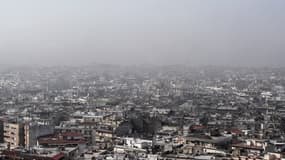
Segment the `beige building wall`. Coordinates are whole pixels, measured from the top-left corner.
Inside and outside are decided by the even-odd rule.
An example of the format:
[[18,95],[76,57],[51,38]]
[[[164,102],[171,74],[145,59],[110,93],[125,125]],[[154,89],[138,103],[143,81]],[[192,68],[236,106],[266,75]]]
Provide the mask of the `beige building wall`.
[[9,145],[13,148],[23,145],[23,126],[20,124],[14,123],[10,123],[4,122],[4,143],[11,144]]

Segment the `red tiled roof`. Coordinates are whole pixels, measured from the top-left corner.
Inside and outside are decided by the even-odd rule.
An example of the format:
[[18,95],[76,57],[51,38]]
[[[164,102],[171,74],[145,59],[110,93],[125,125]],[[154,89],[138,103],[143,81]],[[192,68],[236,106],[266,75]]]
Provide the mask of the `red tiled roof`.
[[[86,143],[85,139],[81,133],[73,132],[65,132],[63,133],[53,134],[39,137],[38,140],[40,144],[46,144],[59,145],[76,144],[82,144]],[[67,137],[71,137],[70,139],[66,138]],[[71,138],[74,137],[76,137],[76,140],[75,138]]]
[[58,160],[62,158],[64,158],[64,153],[60,153],[51,158],[54,160]]
[[228,132],[236,134],[240,134],[244,133],[240,130],[236,128],[231,129],[227,130]]
[[192,129],[197,130],[201,129],[205,129],[207,127],[200,125],[193,125],[189,128]]

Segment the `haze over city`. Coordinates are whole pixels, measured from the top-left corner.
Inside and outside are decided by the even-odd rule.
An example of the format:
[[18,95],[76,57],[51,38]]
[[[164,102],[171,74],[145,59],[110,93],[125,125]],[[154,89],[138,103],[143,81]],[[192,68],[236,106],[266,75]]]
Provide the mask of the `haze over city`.
[[28,64],[51,65],[79,65],[91,63],[124,64],[155,64],[162,65],[175,64],[198,65],[222,65],[245,66],[284,66],[285,54],[285,1],[281,0],[207,0],[203,1],[197,0],[145,0],[141,1],[125,0],[110,0],[106,1],[88,0],[84,1],[66,0],[50,0],[46,1],[30,0],[21,1],[17,0],[0,1],[0,64]]
[[0,0],[0,160],[285,160],[285,0],[44,0]]

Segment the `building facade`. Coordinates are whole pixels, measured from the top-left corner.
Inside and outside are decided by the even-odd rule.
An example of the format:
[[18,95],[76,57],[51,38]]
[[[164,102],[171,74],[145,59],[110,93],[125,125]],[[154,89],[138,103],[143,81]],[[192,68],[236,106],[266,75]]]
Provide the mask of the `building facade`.
[[24,146],[24,125],[19,123],[14,123],[4,122],[4,143],[6,143],[12,147],[13,148],[20,146]]

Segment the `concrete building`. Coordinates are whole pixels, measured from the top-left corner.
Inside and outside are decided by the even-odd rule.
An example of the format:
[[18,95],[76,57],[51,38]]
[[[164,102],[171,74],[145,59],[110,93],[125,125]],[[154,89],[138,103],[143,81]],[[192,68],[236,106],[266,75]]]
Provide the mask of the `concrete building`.
[[25,124],[24,129],[24,133],[25,137],[24,139],[25,143],[25,147],[31,147],[37,145],[37,139],[38,137],[46,135],[51,134],[54,132],[54,126],[50,125],[40,125],[36,123],[28,123],[30,124]]
[[74,126],[64,126],[66,125],[56,126],[55,129],[55,133],[61,133],[70,132],[81,133],[87,142],[87,145],[95,145],[96,143],[96,129],[90,128],[89,128],[85,125],[78,125],[78,123],[76,127],[76,125]]
[[4,122],[4,143],[6,143],[12,147],[13,148],[24,145],[24,125],[19,123],[14,123]]

